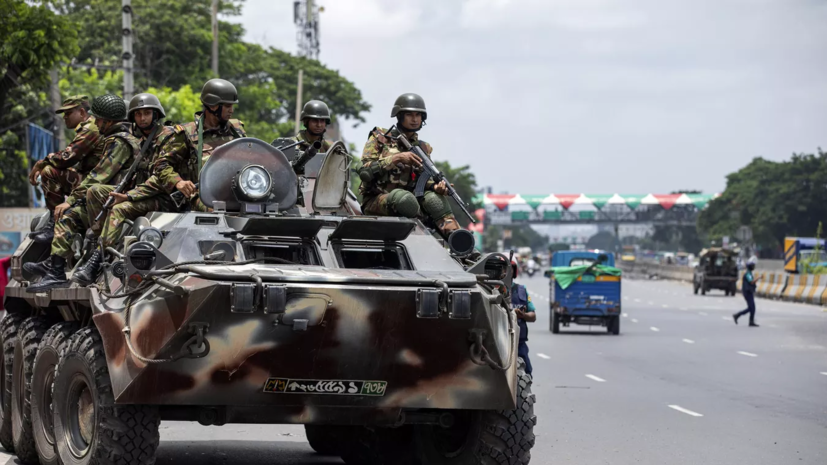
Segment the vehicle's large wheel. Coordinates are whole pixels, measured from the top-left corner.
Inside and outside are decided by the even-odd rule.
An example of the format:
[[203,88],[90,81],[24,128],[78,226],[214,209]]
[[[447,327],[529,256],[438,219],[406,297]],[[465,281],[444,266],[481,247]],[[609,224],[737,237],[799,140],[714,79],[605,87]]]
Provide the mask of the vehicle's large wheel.
[[410,425],[397,428],[371,428],[355,426],[347,430],[347,436],[340,444],[340,456],[347,465],[424,465],[417,462],[413,452],[413,429]]
[[49,328],[50,322],[43,317],[32,317],[23,321],[20,325],[14,351],[12,399],[12,429],[15,452],[21,462],[34,465],[38,464],[39,460],[33,436],[31,410],[31,392],[34,361],[42,338]]
[[558,334],[560,329],[560,316],[553,310],[552,309],[551,316],[550,325],[550,329],[553,334]]
[[346,434],[351,427],[335,425],[305,425],[305,431],[309,445],[318,453],[322,455],[341,455],[343,442],[346,441]]
[[699,287],[701,287],[696,283],[698,282],[693,281],[693,286],[694,294],[697,295],[699,291]]
[[707,288],[706,287],[702,285],[701,291],[702,295],[706,295],[707,292]]
[[11,416],[12,410],[11,406],[12,402],[12,397],[14,350],[15,344],[17,340],[19,327],[24,318],[22,315],[12,314],[7,314],[0,324],[0,346],[2,350],[3,361],[0,365],[0,444],[9,452],[14,452]]
[[66,342],[77,329],[79,324],[73,322],[61,322],[51,327],[43,337],[35,358],[32,379],[31,403],[32,427],[36,449],[41,465],[58,465],[59,461],[55,447],[53,422],[52,391],[55,369],[59,359],[59,354]]
[[525,363],[518,359],[517,407],[513,410],[485,411],[454,411],[454,425],[448,428],[430,425],[414,426],[414,440],[416,456],[421,464],[436,465],[505,465],[529,464],[531,457],[531,449],[536,441],[533,431],[536,421],[533,407],[536,399],[531,392],[531,377],[524,371]]
[[620,332],[620,320],[621,320],[620,316],[610,316],[607,326],[607,332],[614,335],[618,335]]
[[131,465],[154,464],[159,443],[159,431],[160,418],[157,408],[137,405],[115,405],[101,337],[94,327],[86,327],[72,335],[62,353],[57,366],[53,388],[54,433],[57,452],[63,465],[79,465],[84,464]]

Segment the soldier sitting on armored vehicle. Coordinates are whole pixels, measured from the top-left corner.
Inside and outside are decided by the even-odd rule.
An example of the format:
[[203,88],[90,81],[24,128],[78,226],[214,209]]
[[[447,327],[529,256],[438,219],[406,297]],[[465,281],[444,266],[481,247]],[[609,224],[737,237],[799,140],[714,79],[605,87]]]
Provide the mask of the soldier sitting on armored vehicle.
[[[411,151],[402,151],[393,137],[393,130],[390,134],[384,129],[376,127],[371,131],[363,151],[360,175],[362,182],[360,189],[363,196],[362,210],[366,215],[419,217],[422,211],[436,226],[442,236],[447,238],[451,232],[460,229],[447,198],[448,190],[445,182],[427,184],[425,195],[419,199],[413,193],[418,170],[422,165],[422,160]],[[396,129],[405,135],[412,145],[418,145],[428,157],[432,152],[432,147],[427,143],[419,139],[417,134],[428,117],[424,101],[418,94],[406,93],[397,98],[390,115],[397,118]]]
[[327,128],[331,121],[331,113],[328,107],[324,102],[317,100],[311,100],[305,104],[300,115],[300,119],[305,129],[300,131],[294,138],[297,142],[305,142],[298,146],[299,150],[305,151],[316,141],[321,140],[323,146],[318,150],[322,153],[327,152],[332,144],[323,138]]
[[[37,186],[37,177],[40,177],[46,205],[53,214],[57,206],[63,204],[66,196],[72,194],[72,192],[98,163],[103,156],[103,144],[99,144],[101,137],[94,119],[88,113],[89,107],[87,95],[76,95],[66,99],[56,113],[61,114],[67,127],[75,130],[75,137],[66,148],[56,153],[52,153],[42,160],[35,163],[29,176],[30,185]],[[38,243],[49,244],[54,238],[55,215],[51,214],[47,225],[38,231],[30,233],[30,238]]]
[[234,84],[222,79],[210,79],[202,89],[200,98],[204,109],[195,115],[196,121],[174,126],[174,134],[165,141],[153,166],[153,174],[158,177],[165,191],[170,194],[177,190],[191,200],[192,210],[205,211],[209,210],[196,196],[198,188],[195,184],[198,179],[201,168],[206,162],[214,149],[234,139],[247,137],[242,124],[238,119],[232,119],[234,107],[238,102],[238,94]]
[[[100,272],[103,259],[102,251],[109,247],[115,246],[121,234],[121,225],[127,220],[133,220],[154,211],[175,211],[175,205],[166,193],[157,176],[150,176],[151,172],[149,168],[157,152],[164,140],[173,134],[173,128],[162,123],[166,113],[156,95],[146,93],[136,95],[130,102],[127,119],[133,126],[133,134],[141,141],[141,156],[132,163],[137,163],[130,180],[126,178],[126,183],[119,192],[114,185],[92,185],[87,192],[87,211],[93,233],[100,238],[100,247],[95,249],[86,263],[73,274],[73,280],[85,285],[90,284],[96,280]],[[111,212],[100,214],[111,207]],[[102,215],[101,221],[96,219]]]
[[125,173],[124,167],[130,166],[133,159],[139,152],[139,140],[132,135],[131,129],[124,121],[127,116],[127,108],[123,100],[115,95],[107,94],[93,100],[90,113],[96,118],[96,123],[103,137],[104,154],[100,161],[83,181],[72,192],[67,201],[56,207],[54,213],[56,221],[50,256],[47,260],[37,263],[26,263],[23,268],[30,273],[44,277],[41,281],[28,287],[26,292],[33,293],[69,286],[65,270],[66,262],[73,254],[71,246],[76,236],[83,237],[90,221],[87,210],[86,195],[89,188],[99,184],[118,184]]

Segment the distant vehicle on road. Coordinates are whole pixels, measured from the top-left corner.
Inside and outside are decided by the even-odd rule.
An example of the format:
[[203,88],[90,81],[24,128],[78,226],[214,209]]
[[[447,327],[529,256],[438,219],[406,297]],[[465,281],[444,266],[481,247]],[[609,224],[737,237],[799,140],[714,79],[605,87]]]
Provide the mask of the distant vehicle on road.
[[693,277],[693,285],[694,293],[698,294],[699,290],[704,296],[710,289],[719,289],[724,291],[726,295],[734,296],[737,291],[736,287],[738,276],[737,258],[740,252],[740,249],[729,249],[715,247],[702,250],[699,256],[699,262],[695,267]]
[[621,293],[621,279],[620,270],[615,267],[614,255],[600,251],[558,251],[552,258],[552,266],[546,274],[550,279],[550,331],[555,334],[559,333],[561,325],[566,328],[572,323],[582,325],[597,325],[606,327],[607,332],[616,335],[620,333]]
[[807,270],[802,271],[802,264],[811,268],[827,266],[827,256],[824,239],[795,237],[786,237],[784,243],[785,261],[784,270],[790,273],[806,272]]

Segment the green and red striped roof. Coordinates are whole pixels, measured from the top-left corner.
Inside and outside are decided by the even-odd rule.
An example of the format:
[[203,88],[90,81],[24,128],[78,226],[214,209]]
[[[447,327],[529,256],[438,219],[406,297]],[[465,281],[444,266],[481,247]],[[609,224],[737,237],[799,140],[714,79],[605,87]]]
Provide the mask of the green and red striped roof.
[[699,209],[703,209],[709,201],[719,196],[721,194],[647,194],[643,195],[603,194],[558,194],[536,195],[508,194],[485,194],[476,196],[475,200],[480,201],[486,206],[493,206],[502,211],[508,206],[521,205],[526,205],[534,209],[544,206],[561,206],[565,209],[569,209],[573,205],[590,205],[600,209],[607,205],[625,205],[633,210],[640,205],[659,205],[665,209],[670,209],[675,205],[693,205]]

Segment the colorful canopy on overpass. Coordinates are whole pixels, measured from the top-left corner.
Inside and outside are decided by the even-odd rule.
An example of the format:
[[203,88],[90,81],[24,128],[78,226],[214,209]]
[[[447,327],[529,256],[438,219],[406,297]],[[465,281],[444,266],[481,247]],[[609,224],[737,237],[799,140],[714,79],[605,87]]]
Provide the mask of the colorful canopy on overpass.
[[573,205],[591,205],[601,210],[606,205],[625,205],[634,210],[640,205],[659,205],[668,210],[675,205],[693,205],[699,209],[703,209],[709,201],[719,196],[721,194],[656,194],[634,195],[608,194],[558,194],[536,195],[506,194],[485,194],[478,196],[475,200],[482,201],[485,206],[493,205],[500,210],[504,210],[507,206],[522,205],[527,205],[534,209],[543,206],[561,206],[565,209],[569,209]]

